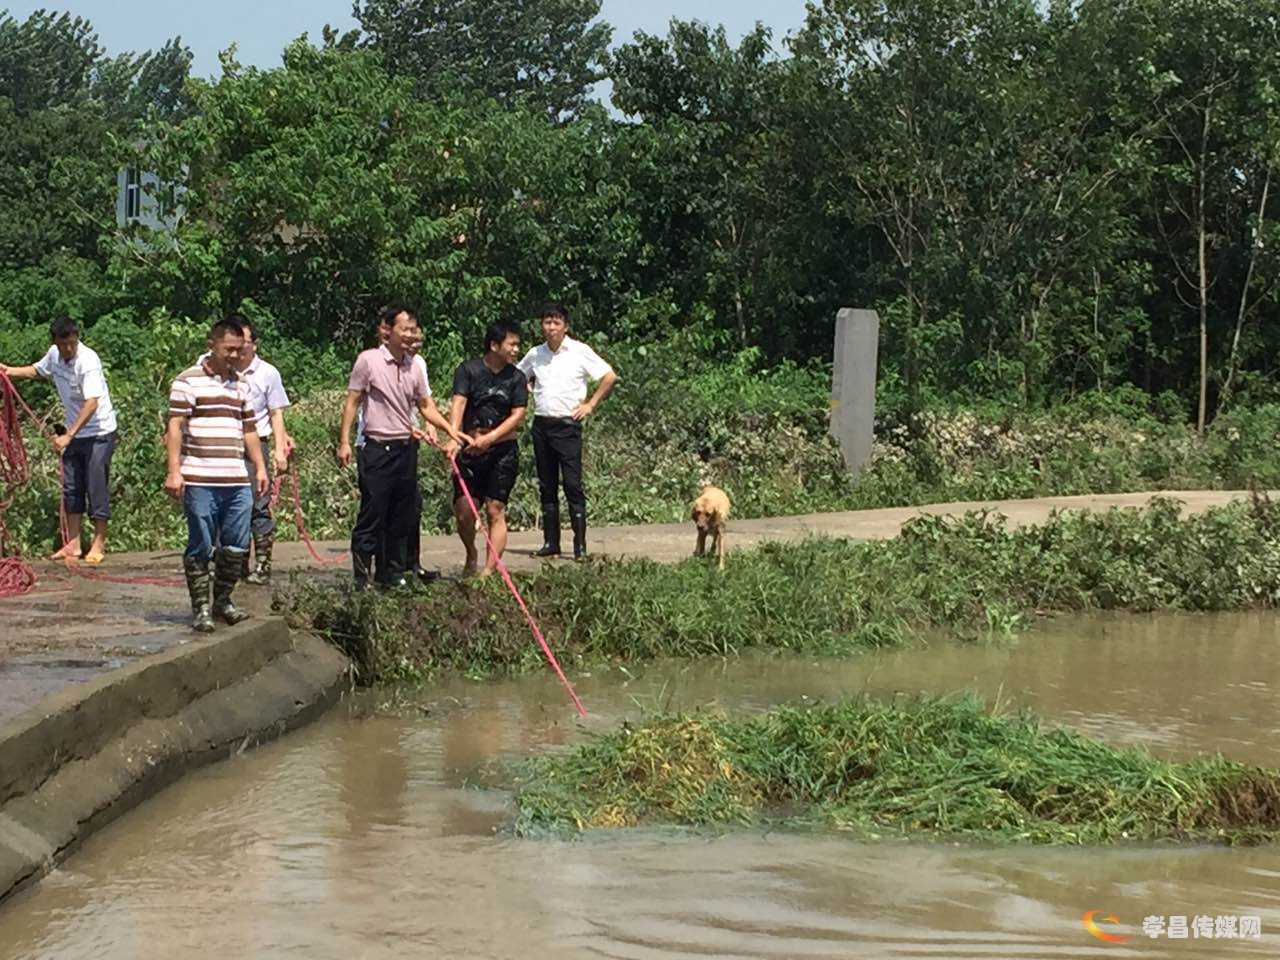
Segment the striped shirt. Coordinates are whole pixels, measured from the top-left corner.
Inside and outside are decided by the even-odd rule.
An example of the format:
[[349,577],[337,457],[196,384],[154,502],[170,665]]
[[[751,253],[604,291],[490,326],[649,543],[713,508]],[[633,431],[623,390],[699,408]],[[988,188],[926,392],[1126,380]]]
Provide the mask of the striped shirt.
[[184,371],[173,383],[170,394],[169,416],[183,419],[183,435],[180,458],[180,471],[186,484],[218,487],[248,485],[250,481],[245,458],[246,454],[244,435],[246,427],[253,429],[255,417],[244,378],[236,374],[229,378],[217,377],[203,364]]

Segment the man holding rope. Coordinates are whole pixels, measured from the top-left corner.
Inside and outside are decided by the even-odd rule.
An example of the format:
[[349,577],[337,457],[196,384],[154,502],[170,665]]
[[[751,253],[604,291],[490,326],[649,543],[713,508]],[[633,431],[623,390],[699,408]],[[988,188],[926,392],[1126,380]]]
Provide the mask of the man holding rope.
[[[481,576],[493,574],[507,541],[506,508],[519,468],[517,432],[523,421],[528,400],[527,377],[514,365],[519,353],[521,334],[517,324],[502,321],[491,324],[486,331],[484,356],[460,364],[454,375],[450,420],[455,429],[465,429],[475,440],[456,460],[459,471],[478,508],[483,504],[490,546]],[[478,522],[455,475],[453,508],[459,535],[465,550],[464,576],[476,573],[478,558],[476,540]],[[447,455],[453,456],[459,448],[452,440],[443,447]]]
[[361,502],[351,541],[354,580],[359,591],[369,588],[373,560],[382,539],[386,552],[386,570],[380,572],[385,585],[405,586],[409,559],[407,555],[416,513],[418,441],[429,440],[428,434],[414,426],[413,414],[415,407],[426,423],[444,431],[459,444],[471,444],[471,438],[455,429],[436,408],[424,370],[415,364],[411,348],[422,338],[417,316],[409,307],[397,304],[387,309],[392,321],[384,345],[360,353],[351,372],[341,423],[336,458],[344,467],[352,462],[351,429],[358,411],[363,412],[364,442],[359,469]]
[[[583,423],[613,387],[617,378],[611,366],[586,344],[568,336],[568,311],[560,304],[550,304],[541,311],[541,324],[545,342],[531,349],[518,364],[533,388],[535,414],[532,431],[545,543],[533,556],[548,557],[560,555],[559,480],[561,475],[573,533],[575,561],[586,558],[586,499],[582,482],[582,455]],[[588,382],[599,381],[594,393],[587,399]]]
[[[251,515],[255,496],[261,498],[269,489],[268,474],[247,385],[238,370],[240,353],[244,348],[245,330],[230,316],[214,324],[209,335],[207,360],[181,373],[171,386],[166,444],[168,468],[165,492],[183,503],[188,526],[188,543],[183,559],[192,606],[194,631],[208,633],[214,629],[213,615],[233,626],[249,616],[234,606],[231,597],[249,548]],[[209,567],[211,559],[215,564],[211,611]]]
[[[101,563],[105,555],[110,508],[109,469],[116,442],[117,423],[102,364],[96,352],[81,343],[79,325],[64,315],[53,321],[50,333],[52,344],[46,354],[34,365],[18,367],[0,364],[0,373],[12,380],[41,378],[53,380],[63,406],[65,431],[54,439],[53,445],[62,458],[63,504],[66,522],[65,539],[52,559],[81,559],[90,564]],[[81,529],[87,502],[94,528],[94,537],[88,552],[82,556]]]
[[[289,458],[295,445],[285,429],[284,409],[291,405],[278,369],[258,355],[256,331],[252,323],[241,314],[231,313],[227,319],[240,324],[244,334],[244,344],[235,366],[246,384],[250,403],[254,411],[256,432],[265,453],[268,442],[273,446],[275,472],[282,476],[289,471]],[[256,585],[270,584],[275,525],[271,504],[271,495],[269,491],[254,498],[250,526],[255,561],[253,571],[249,570],[249,553],[245,554],[242,578],[245,582]],[[197,365],[204,363],[210,356],[206,353],[197,359]]]
[[[413,565],[414,573],[422,583],[440,579],[440,571],[424,569],[421,564],[421,515],[424,502],[420,487],[417,487],[415,502],[415,518],[407,553]],[[414,365],[419,368],[430,392],[430,380],[426,363],[420,352],[422,341],[420,330],[418,337],[406,343],[406,350],[412,357]],[[355,451],[358,479],[360,474],[361,455],[365,441],[363,407],[357,415]],[[383,310],[379,318],[377,330],[380,345],[386,345],[395,308],[391,307]],[[385,579],[384,573],[386,566],[386,545],[383,537],[375,554],[375,565],[376,577]],[[428,442],[434,445],[439,442],[435,427],[428,423],[423,428]]]

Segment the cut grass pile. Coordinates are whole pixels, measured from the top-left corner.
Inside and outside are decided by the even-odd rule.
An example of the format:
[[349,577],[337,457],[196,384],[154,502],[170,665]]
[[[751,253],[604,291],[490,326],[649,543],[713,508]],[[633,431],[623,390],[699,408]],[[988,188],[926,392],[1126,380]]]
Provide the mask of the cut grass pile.
[[1040,844],[1103,844],[1163,841],[1251,844],[1272,841],[1280,830],[1280,773],[1213,758],[1182,763],[1164,762],[1138,749],[1118,749],[1063,728],[1047,729],[1029,712],[1014,716],[989,713],[978,699],[967,696],[880,701],[864,698],[801,708],[786,707],[746,718],[689,714],[657,716],[636,727],[627,726],[566,752],[523,762],[519,768],[517,832],[525,835],[653,825],[709,827],[786,826],[844,831],[868,840],[885,837]]

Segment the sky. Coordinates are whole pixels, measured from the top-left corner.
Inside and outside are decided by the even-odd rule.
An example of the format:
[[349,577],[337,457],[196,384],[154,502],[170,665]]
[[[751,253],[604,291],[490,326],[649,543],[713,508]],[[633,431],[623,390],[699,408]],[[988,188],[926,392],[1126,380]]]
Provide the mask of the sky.
[[[67,2],[17,3],[0,0],[0,9],[21,20],[38,8],[81,16],[92,23],[109,54],[155,49],[177,35],[194,53],[193,74],[202,77],[215,76],[219,70],[218,53],[235,42],[237,59],[246,66],[278,67],[283,47],[305,31],[313,43],[320,44],[325,23],[344,31],[355,27],[351,0],[196,0],[189,2],[166,0],[71,0]],[[636,30],[665,35],[671,18],[700,20],[713,25],[723,24],[733,44],[759,21],[772,28],[775,47],[780,49],[781,39],[797,30],[804,18],[804,0],[603,0],[601,17],[614,26],[614,44],[629,41]]]

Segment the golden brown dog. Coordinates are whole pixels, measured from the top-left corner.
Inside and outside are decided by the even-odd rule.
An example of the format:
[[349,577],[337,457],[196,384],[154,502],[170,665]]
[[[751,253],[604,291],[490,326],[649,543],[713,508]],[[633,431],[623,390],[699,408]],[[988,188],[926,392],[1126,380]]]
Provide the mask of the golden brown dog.
[[694,555],[699,557],[705,555],[706,540],[709,535],[713,537],[713,548],[718,558],[718,566],[720,570],[724,569],[726,549],[725,531],[730,512],[730,501],[728,495],[717,486],[705,486],[692,506],[692,519],[697,529],[697,543]]

